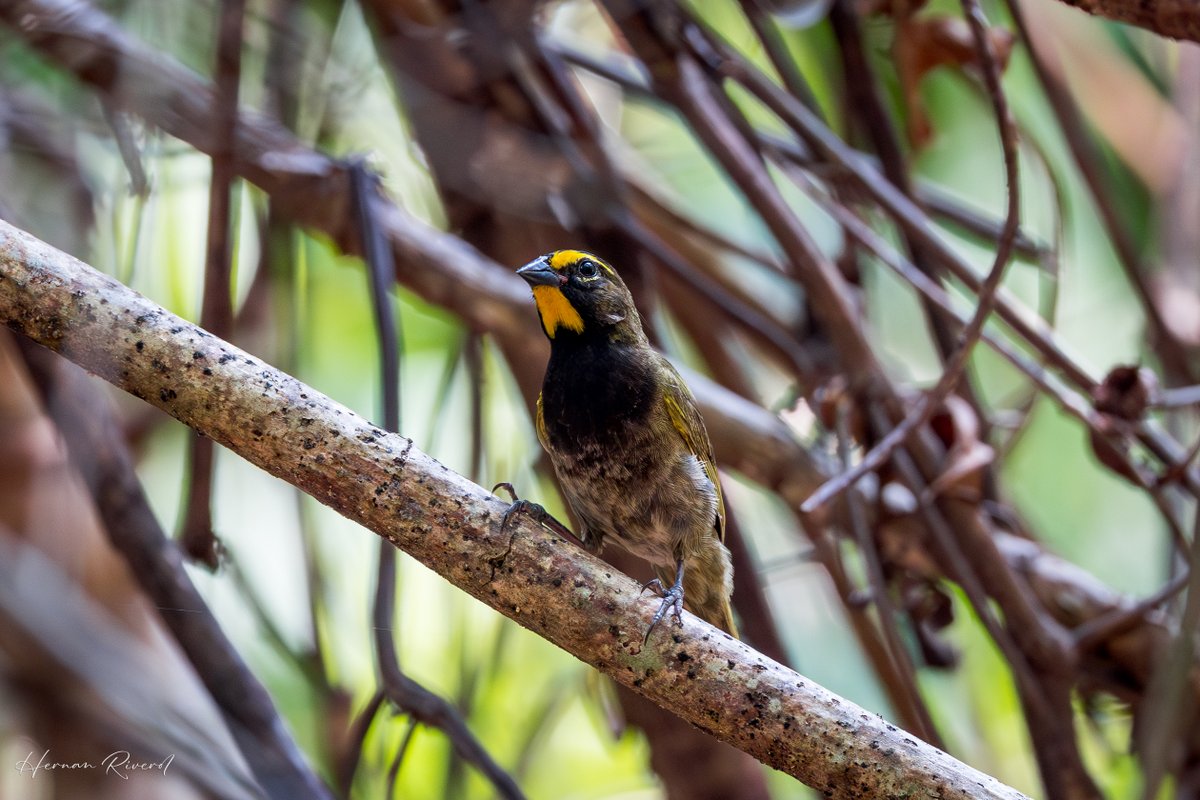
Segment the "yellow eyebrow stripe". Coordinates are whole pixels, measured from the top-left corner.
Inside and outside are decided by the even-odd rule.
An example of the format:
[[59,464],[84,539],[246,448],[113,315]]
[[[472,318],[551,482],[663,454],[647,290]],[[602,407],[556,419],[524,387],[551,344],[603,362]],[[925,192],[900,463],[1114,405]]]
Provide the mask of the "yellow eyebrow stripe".
[[579,334],[584,331],[584,322],[579,313],[557,286],[538,285],[533,287],[532,291],[543,327],[547,335],[552,339],[559,328],[562,327]]
[[578,250],[559,250],[550,255],[548,261],[552,269],[561,272],[573,263],[585,259],[592,260],[608,273],[615,276],[615,271],[603,260],[589,253]]

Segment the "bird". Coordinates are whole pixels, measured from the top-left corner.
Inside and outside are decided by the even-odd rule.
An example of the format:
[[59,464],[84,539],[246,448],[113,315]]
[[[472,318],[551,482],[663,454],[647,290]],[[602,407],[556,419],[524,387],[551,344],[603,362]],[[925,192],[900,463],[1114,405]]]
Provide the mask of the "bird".
[[647,629],[645,640],[668,612],[680,626],[683,607],[734,637],[738,636],[730,604],[734,577],[730,553],[725,544],[726,510],[710,439],[693,395],[673,365],[649,343],[629,289],[609,263],[586,251],[565,249],[544,254],[516,271],[530,286],[542,328],[552,349],[536,407],[536,433],[551,462],[566,500],[579,522],[579,540],[595,554],[609,541],[650,563],[656,577],[642,586],[663,598]]

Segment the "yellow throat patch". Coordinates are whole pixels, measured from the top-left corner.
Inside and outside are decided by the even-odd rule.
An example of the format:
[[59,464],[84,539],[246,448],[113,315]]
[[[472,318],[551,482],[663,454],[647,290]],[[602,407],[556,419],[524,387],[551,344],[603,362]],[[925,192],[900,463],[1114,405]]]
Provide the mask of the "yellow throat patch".
[[584,329],[583,319],[558,286],[537,285],[533,287],[532,291],[543,327],[549,337],[553,339],[560,326],[576,333],[581,333]]

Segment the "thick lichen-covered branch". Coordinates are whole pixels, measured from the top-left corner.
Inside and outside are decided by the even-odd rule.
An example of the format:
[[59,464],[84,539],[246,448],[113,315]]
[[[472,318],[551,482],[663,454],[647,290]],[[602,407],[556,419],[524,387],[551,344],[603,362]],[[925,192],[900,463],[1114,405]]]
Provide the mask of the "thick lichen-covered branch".
[[0,223],[0,321],[156,406],[392,542],[465,591],[690,722],[834,797],[915,796],[1019,798],[1020,793],[936,750],[687,614],[683,630],[665,629],[643,647],[642,636],[652,601],[638,602],[635,582],[524,518],[501,530],[506,504],[421,452],[410,439],[383,431],[313,389],[167,311],[114,280],[5,223]]
[[1160,35],[1176,39],[1200,42],[1200,5],[1191,0],[1060,0],[1065,3],[1095,16],[1139,26]]

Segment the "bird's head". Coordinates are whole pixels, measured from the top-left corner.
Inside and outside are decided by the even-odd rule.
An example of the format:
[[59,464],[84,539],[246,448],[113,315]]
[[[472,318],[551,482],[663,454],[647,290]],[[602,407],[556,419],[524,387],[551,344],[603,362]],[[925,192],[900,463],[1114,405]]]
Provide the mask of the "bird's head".
[[543,330],[552,341],[574,337],[602,336],[607,338],[644,337],[639,316],[628,288],[610,265],[594,255],[579,250],[558,250],[534,260],[516,272],[531,285]]

